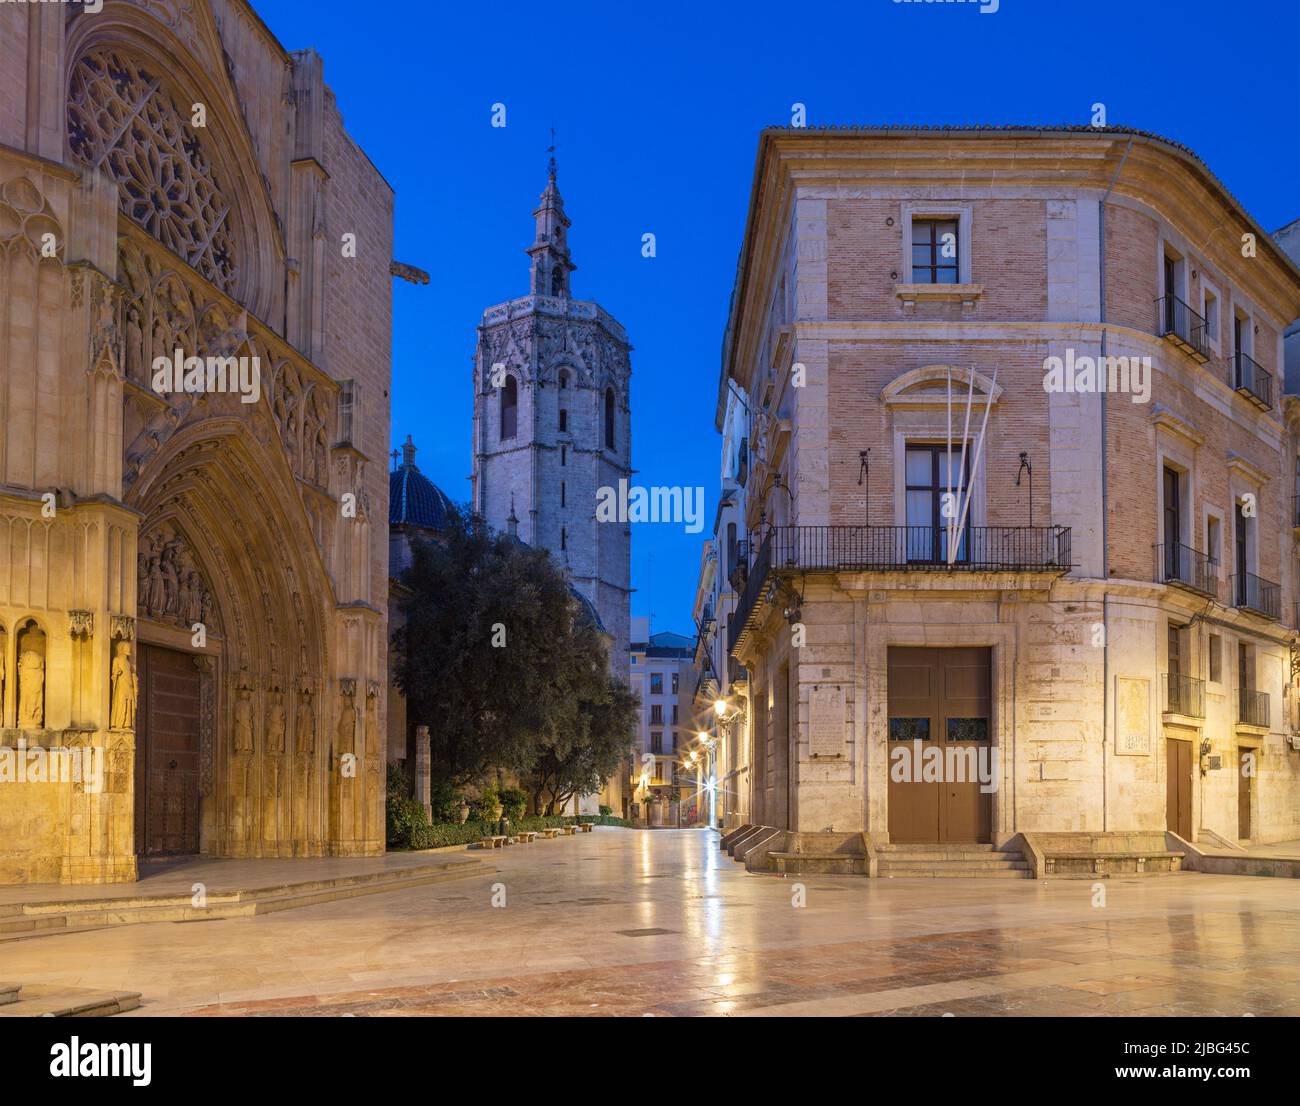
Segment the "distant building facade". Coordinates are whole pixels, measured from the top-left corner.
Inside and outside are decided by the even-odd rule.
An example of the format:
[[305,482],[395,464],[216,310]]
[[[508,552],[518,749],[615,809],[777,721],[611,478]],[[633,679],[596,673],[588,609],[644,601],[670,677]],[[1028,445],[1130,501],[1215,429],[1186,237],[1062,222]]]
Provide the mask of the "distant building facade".
[[680,795],[684,784],[688,804],[694,793],[694,770],[689,781],[682,765],[687,762],[696,732],[693,698],[695,686],[694,639],[669,632],[650,634],[649,619],[641,615],[631,620],[633,640],[630,646],[631,687],[641,704],[631,768],[628,816],[643,824],[658,825],[676,824],[678,810],[674,794]]

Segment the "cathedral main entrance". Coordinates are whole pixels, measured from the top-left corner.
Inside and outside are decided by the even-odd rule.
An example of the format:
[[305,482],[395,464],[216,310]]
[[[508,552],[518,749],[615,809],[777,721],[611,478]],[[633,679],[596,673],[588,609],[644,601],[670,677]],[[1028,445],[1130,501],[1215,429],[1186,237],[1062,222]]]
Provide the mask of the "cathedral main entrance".
[[189,855],[199,853],[200,672],[192,655],[153,645],[141,644],[139,660],[139,702],[136,733],[135,820],[137,854],[142,857]]

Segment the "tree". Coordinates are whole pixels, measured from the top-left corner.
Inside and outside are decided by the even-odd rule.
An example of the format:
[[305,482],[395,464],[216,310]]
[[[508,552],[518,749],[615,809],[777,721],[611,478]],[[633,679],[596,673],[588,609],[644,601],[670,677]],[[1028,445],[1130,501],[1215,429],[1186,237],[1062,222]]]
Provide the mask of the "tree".
[[408,701],[408,717],[429,721],[433,778],[459,787],[478,780],[491,769],[512,769],[531,782],[534,800],[552,809],[579,791],[597,790],[618,767],[633,735],[635,701],[626,685],[607,676],[608,656],[601,635],[576,602],[564,576],[546,552],[494,531],[481,519],[464,510],[452,510],[440,541],[415,544],[412,565],[401,578],[408,594],[399,602],[405,621],[393,634],[395,682]]
[[538,813],[551,814],[558,812],[575,795],[599,791],[611,776],[622,770],[632,741],[639,701],[626,684],[607,673],[607,652],[594,625],[576,620],[570,640],[574,663],[569,669],[565,694],[572,711],[566,713],[565,722],[539,743],[529,775],[534,807]]

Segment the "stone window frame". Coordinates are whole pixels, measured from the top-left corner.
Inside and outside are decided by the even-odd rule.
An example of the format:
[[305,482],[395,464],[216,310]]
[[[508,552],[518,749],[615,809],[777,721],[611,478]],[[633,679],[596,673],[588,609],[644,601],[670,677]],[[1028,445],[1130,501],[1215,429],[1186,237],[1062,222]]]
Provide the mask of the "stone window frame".
[[1209,533],[1211,520],[1218,523],[1219,535],[1218,554],[1214,569],[1214,579],[1222,586],[1226,561],[1224,553],[1227,536],[1225,512],[1216,504],[1202,502],[1201,517],[1201,534],[1204,540],[1203,552],[1210,558],[1214,552],[1210,547]]
[[1156,532],[1157,543],[1163,545],[1168,542],[1168,536],[1163,533],[1164,508],[1164,472],[1166,468],[1172,468],[1185,478],[1183,502],[1179,504],[1179,513],[1183,531],[1177,538],[1177,542],[1204,554],[1206,550],[1197,546],[1195,539],[1193,506],[1196,502],[1197,481],[1194,448],[1188,448],[1164,437],[1158,429],[1155,472]]
[[[1200,281],[1200,297],[1199,312],[1207,322],[1207,341],[1215,356],[1222,356],[1223,340],[1223,310],[1226,300],[1223,292],[1218,283],[1207,276],[1202,265]],[[1218,325],[1215,333],[1211,333],[1209,327],[1210,316],[1207,309],[1207,298],[1214,298]]]
[[973,203],[966,201],[914,200],[901,203],[900,213],[902,265],[899,283],[912,284],[912,224],[915,219],[955,219],[958,224],[958,287],[973,284]]
[[[893,525],[902,527],[907,525],[906,508],[906,453],[910,446],[945,444],[947,434],[946,426],[936,422],[933,427],[928,423],[895,428],[893,439]],[[971,477],[971,503],[965,524],[968,528],[986,525],[987,510],[986,495],[986,482],[989,453],[987,446],[987,435],[993,431],[993,414],[990,413],[989,429],[986,433],[986,445],[975,467],[973,455],[978,438],[978,427],[972,430],[967,440],[967,464],[972,466]],[[961,426],[953,428],[953,453],[960,459],[961,445]]]

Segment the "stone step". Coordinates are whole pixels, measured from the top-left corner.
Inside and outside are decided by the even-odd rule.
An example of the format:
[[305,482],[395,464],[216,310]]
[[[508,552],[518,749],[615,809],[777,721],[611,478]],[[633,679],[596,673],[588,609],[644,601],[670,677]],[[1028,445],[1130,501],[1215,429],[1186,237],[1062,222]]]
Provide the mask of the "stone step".
[[952,868],[940,868],[920,864],[916,865],[900,865],[880,866],[878,873],[881,878],[1033,878],[1033,872],[1027,868],[978,868],[965,865]]
[[898,863],[908,864],[927,863],[976,864],[1009,862],[1025,863],[1023,856],[1018,853],[1005,853],[955,854],[936,849],[908,853],[899,853],[881,854],[879,858],[881,864]]
[[[45,1017],[108,1017],[139,1007],[141,995],[137,992],[112,992],[73,988],[56,985],[0,985],[0,1018]],[[12,997],[6,1001],[4,996],[9,993],[4,987],[12,987]]]
[[21,989],[21,985],[8,983],[0,983],[0,1006],[9,1004],[17,1001],[18,994]]
[[883,854],[897,853],[912,854],[921,851],[941,850],[955,854],[965,855],[996,852],[995,846],[989,843],[934,842],[936,843],[901,843],[876,845],[876,852]]
[[902,868],[926,868],[941,872],[955,872],[965,870],[987,871],[1010,870],[1029,870],[1029,865],[1022,860],[1016,859],[961,860],[939,859],[928,860],[919,858],[906,860],[881,860],[878,867],[882,872]]
[[147,895],[21,904],[0,916],[0,942],[108,926],[170,921],[181,922],[258,915],[344,899],[490,874],[497,870],[478,861],[458,859],[372,873],[245,890],[208,893],[206,907],[195,908],[190,894]]

